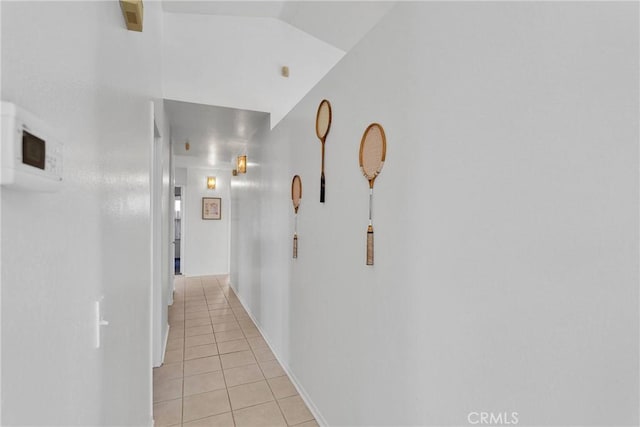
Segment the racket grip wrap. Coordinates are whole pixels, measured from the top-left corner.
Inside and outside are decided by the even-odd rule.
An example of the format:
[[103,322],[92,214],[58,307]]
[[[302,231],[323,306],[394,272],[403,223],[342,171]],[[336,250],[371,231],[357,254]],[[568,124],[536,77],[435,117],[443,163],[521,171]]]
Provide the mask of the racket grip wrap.
[[321,178],[320,198],[320,202],[323,203],[325,202],[325,178],[324,173],[322,173]]
[[293,258],[296,259],[298,254],[298,239],[297,235],[294,235],[293,242]]
[[373,229],[371,225],[369,225],[367,231],[367,250],[366,265],[374,265],[374,236]]

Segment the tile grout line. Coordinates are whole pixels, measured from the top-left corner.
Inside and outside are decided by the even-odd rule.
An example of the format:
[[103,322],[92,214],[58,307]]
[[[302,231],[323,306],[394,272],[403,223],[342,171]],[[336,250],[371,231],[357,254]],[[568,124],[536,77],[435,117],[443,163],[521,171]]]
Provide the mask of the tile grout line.
[[[272,399],[271,401],[259,403],[241,408],[237,410],[243,410],[272,402],[276,402],[280,414],[287,425],[289,425],[279,401],[276,397],[272,387],[256,354],[256,348],[263,348],[267,349],[273,353],[263,335],[249,314],[245,309],[243,304],[230,285],[222,285],[218,276],[213,277],[217,288],[225,302],[224,310],[230,310],[243,338],[232,339],[227,341],[243,340],[247,343],[253,357],[253,362],[228,369],[238,368],[251,365],[255,363],[262,375],[262,379],[255,381],[250,381],[236,386],[258,383],[263,381],[266,382]],[[204,301],[207,307],[208,317],[210,327],[216,349],[216,355],[220,363],[220,370],[223,380],[232,419],[235,425],[235,419],[234,410],[232,406],[229,391],[229,386],[226,379],[225,369],[222,365],[222,356],[224,355],[219,352],[217,336],[213,326],[213,320],[211,317],[211,309],[209,309],[210,299],[204,285],[203,277],[197,277],[197,288],[203,292],[189,296],[187,290],[192,288],[187,286],[186,277],[181,288],[182,292],[182,321],[183,335],[182,358],[182,388],[181,399],[182,403],[181,424],[185,423],[184,415],[184,399],[187,397],[196,396],[207,392],[196,393],[189,396],[185,396],[185,379],[191,377],[209,373],[193,374],[186,377],[186,349],[198,346],[193,346],[187,347],[186,342],[186,325],[187,307],[188,299],[192,302],[196,303]],[[250,322],[250,328],[254,328],[258,331],[258,336],[248,337],[245,330],[240,321],[241,317]],[[264,345],[253,346],[248,342],[251,338],[256,339],[258,338],[263,340]],[[228,412],[212,415],[188,421],[192,422],[213,416],[221,415]],[[286,370],[283,369],[283,374],[272,378],[288,377]],[[212,356],[202,356],[188,360],[196,360]],[[273,361],[281,366],[274,353]],[[238,353],[246,350],[239,350],[230,352],[224,354]],[[215,300],[220,301],[220,297],[216,295]],[[283,397],[283,399],[295,396],[296,395]],[[312,420],[309,420],[295,425],[302,424]],[[208,334],[193,335],[198,336],[209,335]],[[234,300],[234,305],[231,304],[231,300]],[[211,304],[220,304],[215,303],[211,300]],[[208,325],[196,325],[195,327]],[[270,362],[271,360],[266,360],[265,362]],[[315,421],[315,416],[311,419]]]
[[[235,291],[229,282],[229,287],[236,297],[242,308],[247,314],[257,329],[260,335],[267,345],[267,346],[274,356],[279,366],[281,366],[287,377],[291,382],[296,390],[298,396],[300,397],[312,416],[312,420],[316,422],[317,425],[328,425],[324,419],[324,418],[317,416],[318,411],[315,405],[309,404],[311,403],[305,390],[305,394],[300,392],[301,386],[293,373],[289,371],[279,359],[264,335],[262,330],[256,321],[246,308],[245,303],[235,293]],[[282,413],[282,409],[278,400],[276,400]],[[317,420],[321,418],[323,422],[322,424]],[[285,421],[286,423],[286,416]]]
[[[185,328],[183,328],[183,346],[182,369],[182,381],[181,404],[181,414],[180,425],[182,426],[184,419],[184,378],[185,364],[184,355],[186,351],[186,335]],[[182,283],[181,290],[182,294],[183,322],[183,326],[186,319],[186,287],[187,283],[185,278]]]
[[[289,425],[284,413],[267,378],[261,365],[257,358],[253,347],[249,343],[249,346],[257,365],[261,372],[275,402],[282,417],[285,422],[285,424]],[[232,288],[229,285],[229,289],[234,295],[240,304],[242,304]],[[233,309],[232,312],[239,324],[238,317]],[[248,339],[246,336],[244,329],[243,330],[241,326],[241,330],[246,339],[248,344]],[[266,341],[262,335],[262,333],[258,330],[260,337],[264,340],[266,345]],[[252,323],[257,330],[257,326],[253,320],[251,320]],[[242,306],[242,310],[246,312],[245,308]],[[269,348],[268,345],[267,343],[267,348]],[[281,364],[278,362],[279,366]]]
[[[220,364],[223,380],[225,384],[225,390],[226,392],[233,424],[236,424],[230,397],[229,390],[226,380],[226,378],[222,364],[222,360],[221,356],[219,352],[219,348],[217,348],[220,361]],[[217,341],[210,316],[209,317],[211,322],[212,328],[212,332],[214,335],[214,339]],[[216,276],[216,283],[219,289],[222,291],[219,281]],[[229,303],[225,295],[225,300],[227,304]],[[207,301],[207,307],[208,305],[208,299]],[[206,300],[206,293],[205,298]],[[223,294],[224,296],[224,291]]]

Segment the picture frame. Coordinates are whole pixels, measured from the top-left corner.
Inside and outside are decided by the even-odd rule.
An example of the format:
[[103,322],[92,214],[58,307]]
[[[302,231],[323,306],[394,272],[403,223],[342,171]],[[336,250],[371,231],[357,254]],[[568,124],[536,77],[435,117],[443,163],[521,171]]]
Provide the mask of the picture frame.
[[203,197],[202,200],[202,220],[221,220],[221,198]]

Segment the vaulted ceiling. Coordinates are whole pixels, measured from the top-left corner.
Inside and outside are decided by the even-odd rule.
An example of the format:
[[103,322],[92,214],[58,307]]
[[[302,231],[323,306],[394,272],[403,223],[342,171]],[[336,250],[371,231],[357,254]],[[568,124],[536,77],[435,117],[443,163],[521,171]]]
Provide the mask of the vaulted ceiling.
[[[233,154],[241,151],[247,136],[239,133],[239,129],[253,129],[261,119],[258,112],[269,113],[271,127],[276,125],[336,63],[372,29],[393,6],[394,2],[306,1],[195,1],[163,0],[164,19],[163,78],[165,99],[177,155],[185,156],[189,164],[199,162],[206,166],[227,167]],[[290,67],[290,77],[284,78],[281,74],[281,66]],[[183,149],[185,140],[190,140],[191,149],[188,153]]]
[[163,8],[166,12],[211,15],[274,18],[293,26],[345,52],[350,50],[389,10],[396,2],[380,1],[217,1],[163,0]]

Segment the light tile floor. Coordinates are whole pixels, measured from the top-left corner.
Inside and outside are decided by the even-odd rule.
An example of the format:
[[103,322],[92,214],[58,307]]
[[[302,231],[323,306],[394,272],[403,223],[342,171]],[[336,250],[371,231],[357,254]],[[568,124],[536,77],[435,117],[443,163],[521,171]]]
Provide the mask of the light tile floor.
[[308,427],[317,425],[312,415],[228,284],[228,276],[204,276],[200,277],[177,277],[174,303],[169,309],[170,331],[164,365],[154,369],[154,418],[156,427],[169,426],[199,427],[218,426],[301,426]]

